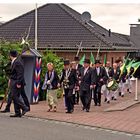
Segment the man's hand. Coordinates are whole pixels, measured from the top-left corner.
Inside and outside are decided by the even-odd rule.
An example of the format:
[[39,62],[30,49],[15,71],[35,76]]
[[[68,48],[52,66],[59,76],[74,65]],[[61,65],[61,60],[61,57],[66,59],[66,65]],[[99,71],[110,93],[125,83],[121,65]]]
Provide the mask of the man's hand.
[[93,85],[94,90],[96,86],[97,85]]
[[47,85],[50,85],[51,83],[49,79],[47,82]]
[[21,85],[17,84],[17,88],[21,88]]
[[59,89],[61,85],[60,84],[59,82],[57,86]]
[[9,78],[8,85],[8,89],[10,86],[11,80]]
[[90,89],[93,89],[93,85],[90,85]]
[[101,81],[103,81],[102,77],[100,80]]

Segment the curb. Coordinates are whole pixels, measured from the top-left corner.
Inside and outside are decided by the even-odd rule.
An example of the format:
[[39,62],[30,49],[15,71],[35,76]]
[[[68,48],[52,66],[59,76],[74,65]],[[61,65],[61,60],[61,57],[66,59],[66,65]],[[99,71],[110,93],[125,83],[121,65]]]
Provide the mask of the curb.
[[36,117],[32,115],[24,115],[29,118],[39,119],[37,120],[47,121],[45,120],[50,121],[61,123],[71,124],[77,126],[75,125],[82,126],[92,128],[97,129],[95,130],[100,130],[101,131],[102,130],[110,132],[108,131],[112,132],[115,132],[127,134],[139,136],[140,138],[140,133],[128,131],[123,131],[115,129],[110,129],[112,128],[98,126],[94,125],[90,125],[79,123],[68,121],[70,122],[66,121],[53,119],[40,117]]
[[[108,108],[104,110],[104,112],[108,112],[119,111],[123,111],[129,108],[131,108],[131,107],[140,103],[140,101],[133,101],[135,100],[131,101],[130,99],[129,103],[130,102],[127,106],[123,107],[118,106],[120,107],[117,108],[118,104],[113,106],[113,107]],[[119,105],[122,105],[120,104],[125,105],[123,104],[128,103],[128,100],[127,102],[119,103]]]

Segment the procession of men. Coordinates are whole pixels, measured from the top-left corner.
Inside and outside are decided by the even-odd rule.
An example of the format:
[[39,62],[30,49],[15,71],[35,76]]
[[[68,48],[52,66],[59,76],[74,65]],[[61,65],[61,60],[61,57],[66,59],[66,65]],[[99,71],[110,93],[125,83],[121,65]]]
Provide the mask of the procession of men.
[[[90,59],[85,59],[82,66],[79,63],[79,58],[77,55],[71,63],[68,59],[64,60],[64,67],[61,74],[60,78],[57,84],[58,84],[57,88],[63,88],[64,96],[64,103],[66,111],[66,113],[73,113],[74,111],[74,107],[77,103],[78,105],[80,99],[81,110],[88,112],[90,111],[92,99],[93,99],[95,107],[96,106],[101,106],[101,99],[103,94],[104,102],[108,103],[108,104],[113,100],[117,100],[119,96],[123,97],[125,96],[125,92],[131,93],[131,81],[133,70],[132,72],[131,68],[129,74],[127,71],[121,72],[122,60],[117,60],[115,63],[114,62],[112,68],[110,63],[108,60],[105,66],[104,67],[100,61],[101,60],[96,60],[94,65],[91,65],[91,63]],[[43,88],[44,90],[48,91],[52,90],[50,89],[48,90]],[[49,111],[52,111],[51,108],[49,108]],[[52,83],[48,83],[49,86]],[[43,81],[45,82],[47,86],[47,82]]]
[[[107,61],[105,67],[98,58],[92,66],[90,59],[85,58],[83,65],[79,65],[79,58],[77,55],[71,63],[68,59],[64,60],[64,66],[60,76],[57,73],[54,68],[54,64],[51,62],[47,63],[47,70],[42,88],[46,93],[47,97],[48,108],[48,112],[52,111],[55,112],[57,111],[57,105],[59,105],[57,98],[57,89],[63,88],[64,96],[64,102],[66,113],[74,113],[74,107],[76,104],[80,104],[83,111],[88,112],[90,111],[92,100],[93,100],[95,106],[101,106],[102,100],[102,96],[104,96],[103,99],[107,104],[110,104],[111,100],[117,100],[119,96],[124,97],[126,92],[131,93],[131,89],[132,85],[131,80],[133,71],[135,70],[131,67],[130,72],[125,71],[121,71],[122,60],[118,60],[114,63],[112,67],[109,61]],[[10,91],[8,97],[8,101],[4,111],[0,111],[3,113],[10,112],[10,107],[13,100],[14,103],[15,114],[9,117],[19,117],[23,116],[26,112],[30,111],[30,106],[24,88],[26,84],[24,77],[24,66],[21,58],[16,56],[18,56],[17,51],[13,50],[10,51],[11,67],[11,74],[9,80],[8,87],[9,85]],[[24,102],[20,99],[20,95],[22,97]]]
[[[90,111],[91,104],[92,98],[95,106],[101,106],[101,98],[103,93],[104,98],[104,102],[107,102],[108,104],[113,100],[117,100],[119,96],[124,97],[126,92],[131,93],[131,85],[130,80],[132,77],[132,73],[135,72],[130,70],[129,74],[127,71],[121,72],[120,66],[121,67],[122,65],[121,60],[116,61],[113,65],[113,67],[111,67],[110,62],[106,62],[106,66],[103,67],[100,61],[101,60],[96,60],[94,66],[91,66],[91,62],[89,59],[85,59],[84,62],[83,66],[75,62],[76,61],[80,59],[77,57],[75,57],[73,62],[70,63],[69,60],[65,60],[64,63],[64,69],[62,73],[62,76],[60,80],[60,85],[62,85],[64,89],[65,105],[67,110],[66,113],[72,113],[74,110],[74,104],[79,103],[79,96],[82,106],[82,110],[88,112]],[[73,70],[75,69],[76,71]]]

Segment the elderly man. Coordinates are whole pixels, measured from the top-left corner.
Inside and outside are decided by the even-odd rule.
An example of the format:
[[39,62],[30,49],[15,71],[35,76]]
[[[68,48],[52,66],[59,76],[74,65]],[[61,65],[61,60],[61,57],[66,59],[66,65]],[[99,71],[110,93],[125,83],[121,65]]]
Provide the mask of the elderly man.
[[[118,84],[119,82],[120,74],[121,72],[119,68],[118,67],[117,63],[115,63],[113,64],[113,68],[109,73],[109,77],[110,77],[116,81]],[[112,95],[112,99],[117,100],[119,89],[115,90],[117,91],[111,91]]]

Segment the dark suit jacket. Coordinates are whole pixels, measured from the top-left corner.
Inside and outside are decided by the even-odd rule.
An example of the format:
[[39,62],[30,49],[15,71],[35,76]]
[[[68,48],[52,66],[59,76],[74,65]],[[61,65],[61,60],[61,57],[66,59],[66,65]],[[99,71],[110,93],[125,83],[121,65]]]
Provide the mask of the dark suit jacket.
[[[69,83],[68,81],[69,89],[74,89],[76,84],[77,84],[78,80],[77,78],[76,71],[75,69],[71,69],[70,72],[71,70],[69,77],[68,76]],[[60,81],[60,83],[62,83],[65,77],[66,72],[63,68],[62,73],[62,75]]]
[[115,73],[113,67],[112,69],[109,73],[109,77],[110,77],[116,80],[117,82],[119,80],[120,74],[121,73],[120,68],[117,68]]
[[[106,83],[108,78],[105,68],[101,67],[100,68],[100,72],[98,76],[97,71],[97,69],[95,67],[94,70],[93,69],[96,79],[96,84],[98,84],[102,85]],[[100,80],[103,79],[103,81]]]
[[15,85],[19,84],[20,85],[25,85],[24,74],[24,66],[22,62],[21,63],[20,59],[17,58],[13,63],[11,67],[11,74],[10,78],[14,83]]
[[127,74],[127,70],[125,70],[125,73],[124,71],[120,77],[120,82],[122,80],[123,83],[127,82],[126,81],[127,76],[126,78]]
[[94,85],[96,82],[96,78],[94,74],[93,69],[89,67],[89,68],[84,76],[84,72],[85,68],[83,67],[82,66],[80,73],[80,79],[81,83],[80,84],[80,90],[86,91],[84,90],[90,90],[90,85]]

